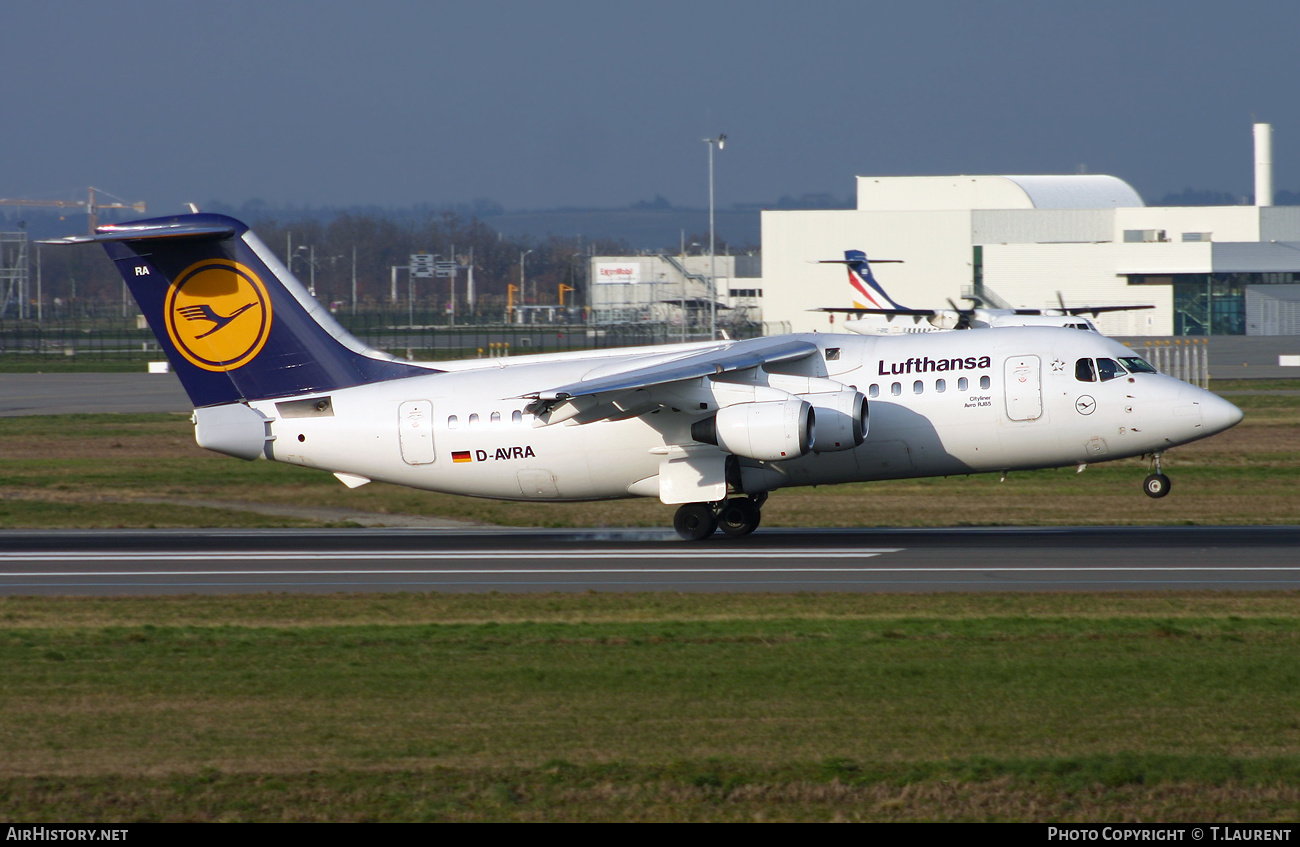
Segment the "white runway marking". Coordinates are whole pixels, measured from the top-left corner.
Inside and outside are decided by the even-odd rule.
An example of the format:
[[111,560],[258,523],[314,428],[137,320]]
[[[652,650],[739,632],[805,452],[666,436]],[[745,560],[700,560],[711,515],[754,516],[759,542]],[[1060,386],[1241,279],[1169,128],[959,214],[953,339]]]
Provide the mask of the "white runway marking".
[[649,551],[612,550],[553,552],[517,550],[482,551],[351,551],[321,552],[253,551],[238,553],[151,552],[129,553],[51,553],[29,552],[0,553],[0,565],[11,562],[209,561],[275,560],[279,561],[378,560],[407,560],[422,561],[455,560],[526,559],[540,561],[552,560],[633,559],[775,559],[797,557],[820,558],[868,558],[884,553],[901,552],[902,548],[882,548],[842,550],[705,550],[698,548]]
[[684,575],[710,573],[744,574],[856,573],[860,574],[961,573],[1001,574],[1044,573],[1147,572],[1294,572],[1300,569],[1291,567],[1162,567],[1074,568],[993,567],[979,568],[909,568],[905,567],[871,568],[798,567],[786,568],[716,568],[681,567],[677,568],[582,568],[560,569],[555,568],[431,569],[353,569],[163,570],[133,571],[58,571],[0,572],[1,577],[168,576],[328,575],[467,575],[656,574],[660,573]]
[[476,569],[326,570],[277,570],[175,571],[111,571],[2,573],[6,577],[86,577],[125,576],[272,576],[349,575],[589,575],[612,574],[670,574],[685,575],[707,573],[739,574],[744,573],[856,573],[871,572],[876,569],[841,568],[671,568],[621,569],[596,568],[592,569]]

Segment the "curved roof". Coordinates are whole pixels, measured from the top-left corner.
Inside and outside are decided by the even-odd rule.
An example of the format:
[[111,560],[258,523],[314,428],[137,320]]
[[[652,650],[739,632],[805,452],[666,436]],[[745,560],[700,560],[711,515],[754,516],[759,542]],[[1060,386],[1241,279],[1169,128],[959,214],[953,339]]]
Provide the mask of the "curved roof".
[[1098,209],[1122,207],[1141,207],[1145,205],[1139,194],[1127,182],[1114,176],[1093,174],[1077,175],[1007,175],[1002,178],[1012,181],[1023,190],[1035,209]]

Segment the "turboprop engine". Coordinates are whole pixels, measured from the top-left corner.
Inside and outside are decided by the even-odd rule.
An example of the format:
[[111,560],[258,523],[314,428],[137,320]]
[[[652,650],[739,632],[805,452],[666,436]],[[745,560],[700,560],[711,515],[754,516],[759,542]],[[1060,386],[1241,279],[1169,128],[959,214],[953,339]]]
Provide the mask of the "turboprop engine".
[[949,330],[957,328],[961,321],[961,316],[959,312],[954,310],[938,310],[928,318],[928,322],[933,326],[940,329]]
[[714,444],[735,455],[758,460],[776,461],[800,457],[811,451],[816,437],[816,414],[811,404],[797,397],[784,400],[741,403],[721,408],[717,414],[693,424],[691,428],[692,439],[703,443]]

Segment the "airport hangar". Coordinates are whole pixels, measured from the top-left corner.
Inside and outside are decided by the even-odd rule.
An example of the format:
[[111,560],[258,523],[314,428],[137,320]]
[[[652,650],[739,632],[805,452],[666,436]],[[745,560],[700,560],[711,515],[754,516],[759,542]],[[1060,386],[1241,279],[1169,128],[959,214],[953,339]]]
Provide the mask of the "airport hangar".
[[793,331],[834,331],[832,316],[809,308],[853,306],[844,266],[818,262],[843,258],[844,250],[860,249],[871,258],[903,261],[873,267],[877,279],[897,302],[909,308],[948,308],[947,303],[971,294],[1020,308],[1057,308],[1059,291],[1066,305],[1154,304],[1154,310],[1104,313],[1095,320],[1102,332],[1115,336],[1300,334],[1300,207],[1248,206],[1204,207],[1149,207],[1123,179],[1104,175],[858,177],[856,210],[762,212],[762,278],[758,281],[764,322],[787,321]]

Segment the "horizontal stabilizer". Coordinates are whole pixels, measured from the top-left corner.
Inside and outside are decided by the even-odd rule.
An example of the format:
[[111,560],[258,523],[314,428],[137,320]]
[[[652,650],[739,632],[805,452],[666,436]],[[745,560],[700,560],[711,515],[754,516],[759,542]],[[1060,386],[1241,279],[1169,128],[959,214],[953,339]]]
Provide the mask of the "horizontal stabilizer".
[[177,223],[157,225],[131,224],[109,225],[99,227],[94,235],[75,235],[62,238],[45,240],[40,242],[46,244],[69,244],[96,243],[164,239],[188,239],[201,240],[233,237],[236,233],[235,227],[224,225],[205,225]]

